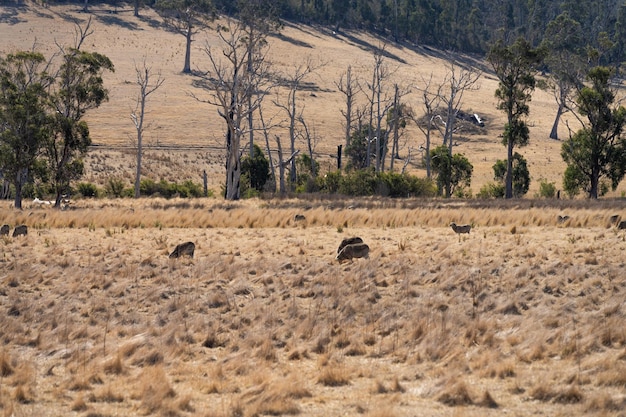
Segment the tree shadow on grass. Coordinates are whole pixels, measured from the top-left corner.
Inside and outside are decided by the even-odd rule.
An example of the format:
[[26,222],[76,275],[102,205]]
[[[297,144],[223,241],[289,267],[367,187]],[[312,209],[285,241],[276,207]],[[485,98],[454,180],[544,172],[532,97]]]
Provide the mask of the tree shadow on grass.
[[0,2],[0,6],[2,6],[0,9],[0,23],[14,25],[27,21],[20,17],[20,12],[25,12],[27,9],[27,7],[23,5],[19,5],[11,4],[7,5],[3,2]]

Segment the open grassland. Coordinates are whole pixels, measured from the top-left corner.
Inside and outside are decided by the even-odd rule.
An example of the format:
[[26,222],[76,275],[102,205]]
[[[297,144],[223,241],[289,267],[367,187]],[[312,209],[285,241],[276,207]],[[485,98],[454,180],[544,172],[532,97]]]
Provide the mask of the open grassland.
[[[105,83],[110,92],[110,101],[87,115],[93,142],[99,146],[91,151],[86,160],[86,181],[102,184],[111,176],[124,179],[129,186],[135,177],[134,151],[118,147],[133,147],[136,132],[129,115],[135,107],[138,90],[135,67],[145,61],[154,73],[160,72],[166,83],[148,99],[144,143],[146,147],[142,174],[157,181],[161,179],[180,182],[189,179],[200,183],[203,170],[208,172],[209,186],[218,194],[224,179],[224,125],[215,108],[194,98],[207,99],[210,93],[194,87],[195,76],[182,74],[184,51],[184,38],[165,29],[159,17],[149,9],[142,9],[140,18],[134,18],[131,6],[121,2],[117,10],[106,5],[92,4],[89,14],[81,12],[81,5],[54,6],[47,8],[26,2],[19,6],[0,6],[0,53],[6,53],[34,47],[49,56],[58,50],[55,44],[70,45],[74,39],[74,22],[85,24],[91,16],[93,33],[84,45],[85,49],[108,55],[115,65],[115,73],[105,74]],[[394,82],[411,93],[402,97],[418,117],[423,113],[420,90],[432,76],[433,84],[441,83],[448,72],[445,53],[417,45],[399,44],[358,32],[334,33],[326,28],[286,23],[279,34],[269,37],[267,57],[278,77],[288,78],[308,59],[319,68],[304,81],[304,89],[297,95],[298,105],[315,139],[315,154],[323,173],[335,168],[337,145],[344,143],[341,110],[345,108],[345,101],[336,84],[349,65],[363,88],[371,81],[374,49],[384,47],[389,76],[385,96],[391,98]],[[493,179],[492,164],[507,156],[500,137],[503,130],[504,114],[496,108],[495,91],[498,83],[481,57],[456,56],[457,64],[484,71],[475,91],[467,91],[463,98],[463,111],[479,114],[486,122],[486,129],[461,130],[456,133],[456,152],[465,154],[474,166],[472,190],[475,195],[485,183]],[[528,161],[532,181],[529,196],[533,197],[537,192],[542,178],[561,187],[564,164],[560,156],[561,142],[547,139],[557,110],[551,93],[537,89],[533,95],[529,119],[531,144],[519,150]],[[426,139],[413,122],[409,124],[401,140],[400,157],[406,158],[411,150],[412,158],[406,169],[411,173],[425,177],[419,149]],[[265,101],[264,116],[273,126],[270,136],[273,148],[275,135],[280,136],[286,149],[288,138],[285,114],[273,102],[285,103],[285,91],[279,90]],[[220,48],[215,32],[211,29],[197,35],[192,47],[191,66],[195,72],[210,69],[205,47]],[[570,114],[563,119],[575,130],[579,127]],[[363,93],[357,100],[357,106],[364,106],[366,99]],[[299,141],[295,147],[305,153],[306,144]],[[623,184],[612,196],[620,196],[626,189]],[[561,137],[567,137],[567,127],[563,124],[560,130]],[[438,133],[433,140],[435,146],[442,142]],[[264,146],[262,135],[258,132],[258,143]],[[396,169],[403,165],[399,160]]]
[[[403,200],[254,200],[239,202],[144,199],[136,201],[77,201],[72,210],[60,211],[34,206],[18,212],[1,203],[0,223],[29,225],[28,236],[0,238],[0,412],[6,416],[102,416],[135,415],[224,417],[274,415],[455,416],[538,415],[564,416],[577,415],[623,416],[626,405],[626,266],[624,260],[626,234],[612,226],[612,215],[626,216],[620,201],[598,203],[527,201],[488,206],[473,203]],[[333,259],[342,237],[360,235],[371,248],[370,257],[340,264]],[[195,259],[168,259],[168,254],[176,244],[190,240],[196,243]],[[456,236],[448,225],[451,221],[474,224],[470,235]]]

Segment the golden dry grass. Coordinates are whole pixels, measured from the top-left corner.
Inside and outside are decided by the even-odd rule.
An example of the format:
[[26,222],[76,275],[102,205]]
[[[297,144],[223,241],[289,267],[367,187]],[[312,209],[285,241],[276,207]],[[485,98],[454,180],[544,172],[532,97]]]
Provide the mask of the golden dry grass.
[[[55,43],[72,44],[74,36],[73,19],[85,23],[89,16],[93,17],[93,33],[83,47],[110,56],[115,66],[115,73],[105,74],[105,82],[110,91],[110,101],[86,116],[94,143],[106,146],[91,150],[87,159],[86,181],[102,184],[109,177],[114,176],[125,180],[130,187],[134,177],[135,165],[133,151],[106,148],[111,145],[129,146],[137,136],[129,115],[135,104],[137,92],[135,66],[145,60],[155,72],[160,71],[165,80],[163,86],[149,97],[144,142],[146,148],[142,174],[155,180],[179,181],[190,179],[199,183],[203,170],[207,171],[210,187],[218,194],[224,179],[223,123],[215,108],[194,99],[190,93],[208,97],[192,86],[193,77],[181,74],[184,50],[183,37],[164,30],[157,15],[145,8],[140,19],[134,18],[130,6],[121,5],[115,14],[109,6],[93,5],[89,15],[80,12],[81,7],[74,5],[45,8],[26,2],[22,7],[2,6],[3,20],[0,24],[0,53],[33,47],[49,55],[56,51]],[[289,75],[306,59],[325,64],[306,80],[311,87],[297,95],[306,119],[317,140],[315,150],[323,173],[334,168],[337,162],[330,157],[343,142],[341,112],[345,104],[336,85],[341,74],[351,65],[356,76],[365,81],[371,79],[372,49],[383,45],[386,40],[354,32],[335,34],[328,29],[286,24],[280,35],[270,37],[268,57],[276,71]],[[487,128],[480,132],[459,131],[456,139],[459,144],[455,151],[465,154],[474,166],[472,190],[476,194],[484,184],[493,179],[492,167],[496,160],[506,158],[506,152],[500,141],[504,120],[503,113],[497,110],[494,94],[497,84],[485,63],[472,57],[461,57],[463,63],[486,70],[479,82],[480,90],[465,93],[463,110],[480,114],[487,122]],[[531,132],[530,146],[518,150],[528,159],[532,181],[529,196],[537,194],[541,177],[560,186],[564,164],[560,156],[561,142],[547,139],[557,110],[549,92],[537,90],[533,96],[529,121]],[[418,116],[421,111],[419,89],[432,74],[435,82],[440,82],[447,73],[442,53],[417,46],[388,43],[386,49],[388,55],[387,64],[393,74],[389,80],[390,89],[395,81],[413,92],[405,97]],[[415,158],[408,168],[410,172],[422,176],[426,175],[419,163],[418,148],[424,141],[423,134],[410,123],[402,140],[401,156],[406,156],[410,147]],[[198,35],[192,49],[192,69],[208,70],[208,59],[203,51],[204,45],[219,46],[213,30]],[[285,118],[268,100],[265,116],[278,122]],[[286,128],[278,127],[271,134],[281,136],[286,148]],[[626,189],[623,184],[613,195],[620,196]],[[559,132],[563,138],[568,134],[564,124]],[[297,143],[297,148],[306,151],[305,143]],[[576,123],[569,116],[571,128],[576,128]],[[442,138],[434,138],[434,143],[439,144]],[[157,145],[169,147],[157,150]],[[362,96],[359,104],[366,102]]]
[[[0,223],[29,225],[28,236],[1,238],[0,277],[0,410],[5,415],[149,415],[168,416],[347,415],[390,416],[432,415],[587,415],[620,416],[626,403],[626,312],[624,308],[626,235],[607,223],[613,214],[624,215],[622,202],[564,202],[526,201],[489,207],[456,202],[370,199],[311,201],[282,200],[237,202],[144,199],[136,201],[77,201],[72,211],[27,207],[23,212],[13,211],[5,201],[0,208]],[[360,235],[371,248],[370,258],[340,264],[333,260],[342,237]],[[177,243],[189,240],[196,242],[195,258],[169,259],[168,254]],[[459,239],[448,225],[451,220],[475,225],[470,235]],[[558,215],[570,215],[568,223],[558,223]],[[294,222],[294,214],[305,214],[305,221]]]

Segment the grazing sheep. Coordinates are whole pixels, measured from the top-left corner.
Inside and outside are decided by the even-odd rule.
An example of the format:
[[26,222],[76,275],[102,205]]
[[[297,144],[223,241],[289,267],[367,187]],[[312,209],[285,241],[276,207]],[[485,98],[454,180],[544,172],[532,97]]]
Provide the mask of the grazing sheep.
[[337,250],[338,255],[344,247],[351,244],[356,244],[363,243],[363,242],[362,238],[358,237],[349,237],[351,238],[347,238],[343,239],[339,246]]
[[15,227],[15,228],[12,235],[13,237],[22,236],[26,236],[27,234],[27,226],[25,225],[19,225]]
[[369,258],[369,246],[364,243],[356,243],[354,244],[349,244],[344,246],[341,250],[336,257],[336,260],[340,261],[346,260],[350,260],[354,258]]
[[464,233],[469,234],[471,230],[472,226],[470,225],[456,225],[456,223],[452,222],[450,225],[454,232],[458,234],[462,234]]
[[306,217],[304,215],[300,214],[296,214],[294,217],[294,221],[296,221],[297,222],[306,220]]
[[195,244],[192,242],[188,242],[177,245],[173,252],[169,255],[169,258],[178,258],[184,256],[188,256],[192,258],[193,258],[195,249]]
[[0,227],[0,236],[8,236],[9,234],[10,226],[7,224],[5,224]]

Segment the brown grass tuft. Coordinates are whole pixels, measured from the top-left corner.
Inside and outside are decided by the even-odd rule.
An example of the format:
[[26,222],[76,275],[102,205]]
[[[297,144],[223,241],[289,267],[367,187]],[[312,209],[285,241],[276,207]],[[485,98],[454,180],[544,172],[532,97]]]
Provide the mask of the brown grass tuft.
[[445,387],[442,393],[437,397],[437,401],[451,407],[469,405],[475,404],[470,392],[465,382],[461,381],[451,382],[450,386]]
[[488,390],[485,390],[482,397],[480,401],[477,402],[477,405],[488,408],[497,408],[499,407],[498,403],[494,400],[492,396],[489,392]]
[[8,354],[3,350],[0,354],[0,377],[7,377],[13,374],[14,373],[14,369],[11,363],[11,360]]
[[331,365],[324,367],[321,371],[317,381],[320,384],[331,387],[337,387],[346,385],[350,384],[350,377],[349,373],[344,366]]
[[142,408],[146,410],[147,413],[153,413],[162,409],[167,405],[166,402],[170,399],[176,396],[176,394],[170,384],[162,366],[156,366],[154,367],[146,368],[141,375],[141,383],[139,395],[140,396]]

